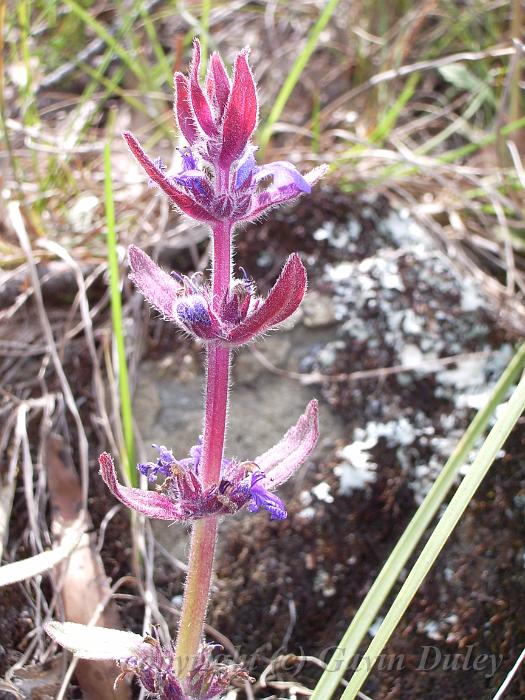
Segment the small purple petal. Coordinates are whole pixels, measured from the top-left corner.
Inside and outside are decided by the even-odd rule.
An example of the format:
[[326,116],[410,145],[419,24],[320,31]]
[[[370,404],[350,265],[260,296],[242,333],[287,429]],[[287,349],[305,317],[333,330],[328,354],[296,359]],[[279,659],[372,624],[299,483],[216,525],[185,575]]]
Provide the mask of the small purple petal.
[[182,74],[177,72],[175,75],[175,102],[174,106],[175,114],[180,131],[191,146],[199,137],[199,131],[195,123],[195,119],[190,105],[189,88],[189,83],[186,77]]
[[177,464],[172,452],[165,447],[166,446],[152,445],[158,450],[159,456],[155,464],[151,462],[143,463],[139,463],[137,466],[138,471],[142,474],[147,477],[148,481],[154,482],[159,474],[161,474],[167,477],[171,475],[173,466]]
[[190,456],[193,460],[193,466],[194,472],[198,474],[199,467],[201,462],[203,449],[202,446],[202,436],[199,436],[199,442],[190,449]]
[[297,194],[311,192],[311,186],[308,182],[291,163],[284,161],[278,161],[258,167],[255,176],[255,182],[260,182],[267,177],[273,177],[272,185],[267,189],[271,191],[285,187],[293,186],[297,189]]
[[161,467],[167,470],[171,468],[178,463],[174,457],[173,452],[164,446],[160,445],[153,444],[152,446],[158,451],[159,455],[157,460],[157,464]]
[[265,489],[263,483],[266,475],[262,472],[254,472],[248,490],[252,500],[247,507],[250,512],[255,512],[261,507],[268,511],[272,520],[276,519],[281,520],[287,518],[287,513],[283,502],[275,495]]
[[212,323],[207,306],[203,299],[195,295],[184,298],[184,301],[179,302],[176,307],[176,311],[178,316],[182,322],[190,326],[194,326],[196,324],[210,327]]
[[[309,192],[312,185],[316,183],[328,170],[327,166],[320,166],[315,168],[303,176],[297,173],[302,180],[296,180],[289,168],[280,167],[277,176],[277,181],[281,183],[278,187],[275,180],[269,187],[254,195],[250,209],[242,218],[243,220],[250,221],[255,219],[274,207],[281,205],[296,198],[305,192]],[[260,169],[270,168],[276,164],[271,164]],[[295,170],[294,166],[288,164],[291,168]],[[303,189],[306,185],[308,189]]]
[[198,170],[197,160],[196,159],[192,152],[187,146],[183,148],[179,148],[177,149],[182,159],[183,167],[183,171],[192,170]]
[[137,469],[139,473],[146,477],[149,482],[153,482],[156,480],[159,469],[155,464],[151,462],[137,464]]
[[255,149],[251,147],[247,147],[245,156],[242,158],[236,171],[235,180],[235,189],[238,190],[245,184],[251,174],[255,174],[258,170],[254,156]]

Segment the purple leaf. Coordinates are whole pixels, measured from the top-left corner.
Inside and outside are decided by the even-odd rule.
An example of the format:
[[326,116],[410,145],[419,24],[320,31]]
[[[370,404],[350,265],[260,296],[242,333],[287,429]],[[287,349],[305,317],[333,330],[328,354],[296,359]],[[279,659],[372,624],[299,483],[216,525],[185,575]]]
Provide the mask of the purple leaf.
[[208,136],[216,136],[217,130],[211,109],[206,96],[203,91],[199,81],[200,57],[200,43],[198,39],[194,39],[194,48],[192,64],[190,74],[190,79],[189,90],[191,102],[195,116],[202,129]]
[[111,456],[107,453],[102,453],[99,458],[100,474],[111,492],[124,505],[148,517],[162,520],[181,521],[185,519],[179,506],[162,494],[152,491],[122,486],[117,479],[115,467]]
[[218,113],[220,119],[222,119],[230,94],[231,87],[229,78],[223,63],[218,53],[214,52],[211,57],[208,68],[206,84],[207,91],[210,97],[213,101]]
[[129,276],[132,282],[137,286],[148,302],[168,320],[178,322],[174,307],[183,290],[183,286],[176,281],[173,277],[159,267],[146,253],[136,246],[130,245],[128,251],[129,260],[132,271]]
[[293,253],[287,260],[280,276],[266,298],[258,308],[228,334],[227,339],[230,343],[237,344],[246,343],[256,335],[262,333],[286,319],[297,309],[305,294],[307,283],[306,271],[298,255]]
[[183,212],[195,219],[207,222],[214,222],[215,218],[205,208],[201,206],[191,197],[184,191],[175,186],[173,178],[169,178],[164,174],[163,169],[147,156],[137,140],[130,132],[124,132],[123,136],[127,143],[133,155],[146,172],[153,182],[157,184]]
[[318,413],[318,404],[317,400],[311,400],[305,412],[294,426],[290,428],[279,442],[269,450],[254,460],[266,476],[262,484],[266,489],[272,490],[287,480],[306,460],[315,448],[319,436]]
[[187,78],[181,73],[177,72],[175,75],[175,114],[179,129],[187,141],[191,146],[199,137],[199,132],[195,123],[195,119],[189,101],[189,87]]
[[258,113],[258,104],[255,83],[247,61],[248,50],[244,49],[237,55],[235,63],[233,83],[229,100],[224,115],[222,137],[222,147],[219,162],[222,167],[227,168],[241,156],[256,126]]

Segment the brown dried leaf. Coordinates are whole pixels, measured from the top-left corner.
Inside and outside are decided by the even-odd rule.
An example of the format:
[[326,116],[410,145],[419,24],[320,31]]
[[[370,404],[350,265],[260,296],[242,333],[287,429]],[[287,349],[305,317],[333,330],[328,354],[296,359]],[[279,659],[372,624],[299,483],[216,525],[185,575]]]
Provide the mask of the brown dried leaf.
[[[61,439],[57,436],[51,436],[48,442],[46,464],[48,475],[48,485],[52,510],[52,531],[60,542],[72,528],[81,528],[84,532],[77,547],[67,561],[56,567],[56,584],[60,587],[66,620],[88,625],[95,616],[97,626],[121,629],[118,612],[111,600],[111,592],[101,559],[96,550],[96,534],[88,534],[92,524],[89,515],[82,507],[81,487],[76,473],[66,466],[60,455]],[[114,662],[79,660],[76,670],[76,676],[87,700],[130,700],[130,689],[125,683],[120,683],[116,690],[113,686],[118,674],[118,668]]]

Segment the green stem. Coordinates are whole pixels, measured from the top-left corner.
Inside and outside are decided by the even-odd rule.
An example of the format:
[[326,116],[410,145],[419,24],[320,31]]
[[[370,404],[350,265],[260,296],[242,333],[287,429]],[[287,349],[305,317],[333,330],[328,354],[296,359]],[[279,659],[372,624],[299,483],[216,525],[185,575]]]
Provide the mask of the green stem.
[[134,467],[135,463],[135,455],[133,425],[132,406],[129,383],[122,316],[119,265],[117,250],[117,239],[111,173],[111,157],[110,144],[106,143],[104,149],[105,199],[105,209],[107,229],[107,244],[111,302],[112,322],[114,337],[116,345],[118,362],[118,378],[120,398],[120,407],[125,449],[123,451],[122,459],[124,475],[127,482],[134,486],[138,485],[137,473]]
[[193,525],[191,538],[190,553],[183,606],[179,626],[176,649],[176,673],[179,678],[183,678],[191,669],[201,644],[203,626],[208,604],[209,592],[213,570],[214,554],[219,520],[216,515],[196,521]]

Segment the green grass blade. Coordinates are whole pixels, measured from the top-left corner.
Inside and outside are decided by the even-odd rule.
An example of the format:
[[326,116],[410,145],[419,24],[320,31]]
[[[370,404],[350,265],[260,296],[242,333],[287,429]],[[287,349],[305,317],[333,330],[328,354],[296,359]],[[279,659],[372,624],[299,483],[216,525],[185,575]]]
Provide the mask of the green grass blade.
[[99,36],[107,45],[137,77],[143,83],[147,84],[148,80],[147,76],[141,66],[106,28],[103,24],[98,21],[75,0],[65,0],[66,3],[77,16]]
[[157,34],[155,26],[144,5],[140,6],[140,14],[143,21],[145,29],[152,46],[157,61],[161,69],[162,74],[164,74],[166,83],[171,90],[173,83],[173,70],[170,64]]
[[303,49],[297,58],[281,89],[265,124],[261,131],[258,141],[262,157],[272,133],[274,124],[280,117],[285,106],[312,54],[316,47],[319,36],[328,23],[340,0],[329,0],[311,30],[306,43]]
[[202,0],[199,37],[201,45],[201,64],[200,69],[201,77],[203,80],[206,74],[208,57],[209,35],[209,23],[212,0]]
[[413,96],[420,77],[420,73],[414,73],[409,77],[403,90],[393,104],[382,118],[370,136],[370,141],[375,144],[382,144],[388,137],[404,108],[409,101]]
[[369,646],[343,694],[340,700],[354,700],[358,694],[376,660],[384,648],[420,586],[427,575],[491,466],[510,433],[525,409],[525,376],[523,376],[494,426],[487,437],[479,452],[439,521],[392,604],[373,640]]
[[327,666],[311,696],[312,700],[327,700],[334,692],[343,676],[348,665],[354,656],[404,567],[443,502],[457,475],[479,437],[484,433],[496,408],[503,400],[525,364],[525,342],[518,350],[498,381],[486,406],[480,409],[466,431],[427,495],[408,525],[374,582],[338,646],[338,650]]
[[138,481],[135,466],[135,450],[134,446],[132,406],[127,367],[122,312],[115,217],[111,172],[111,152],[109,143],[106,143],[104,150],[104,176],[105,208],[107,228],[107,242],[113,331],[117,349],[118,367],[118,381],[119,385],[122,428],[124,437],[124,448],[122,457],[123,471],[126,482],[136,486]]

